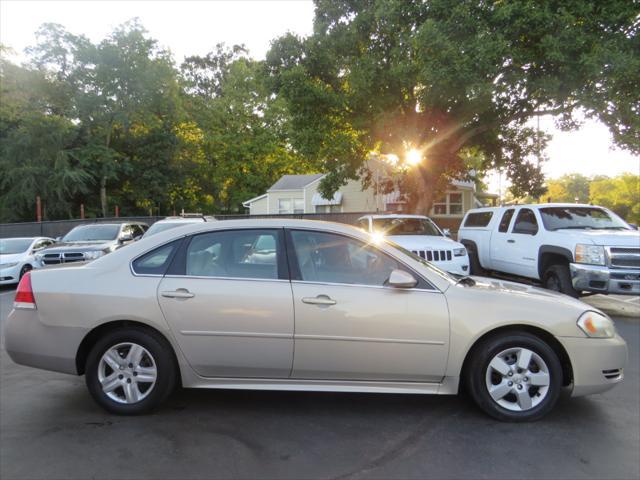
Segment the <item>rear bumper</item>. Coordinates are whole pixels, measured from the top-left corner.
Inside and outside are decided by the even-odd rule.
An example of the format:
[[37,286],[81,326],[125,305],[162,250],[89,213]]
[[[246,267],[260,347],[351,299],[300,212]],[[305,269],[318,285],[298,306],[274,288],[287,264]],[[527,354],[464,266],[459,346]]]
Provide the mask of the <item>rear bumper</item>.
[[576,290],[603,293],[630,295],[636,295],[640,294],[640,271],[636,269],[611,269],[605,266],[588,265],[571,263],[570,269],[573,286]]
[[31,310],[13,309],[7,318],[4,330],[5,349],[12,360],[18,364],[48,370],[77,375],[76,356],[80,343],[88,331],[83,328],[52,326],[42,323],[37,310]]
[[597,338],[557,337],[565,348],[571,360],[573,373],[573,385],[572,396],[580,396],[604,392],[619,384],[624,379],[624,371],[627,361],[627,346],[625,341],[617,334],[614,338],[607,339]]

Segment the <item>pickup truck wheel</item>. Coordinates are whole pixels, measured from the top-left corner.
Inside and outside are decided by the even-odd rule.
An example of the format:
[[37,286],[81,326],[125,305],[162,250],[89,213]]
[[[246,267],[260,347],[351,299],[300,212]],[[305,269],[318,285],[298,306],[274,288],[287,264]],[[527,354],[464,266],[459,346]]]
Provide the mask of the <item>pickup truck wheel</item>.
[[126,328],[110,332],[99,340],[88,355],[85,372],[88,390],[96,402],[109,412],[122,415],[135,415],[149,412],[163,402],[174,389],[177,371],[170,347],[164,339],[153,332],[135,328]]
[[574,298],[579,298],[579,292],[574,289],[572,283],[568,265],[557,264],[549,267],[544,273],[543,282],[544,287],[550,290],[561,292]]
[[473,249],[469,248],[468,251],[470,266],[470,272],[472,275],[483,276],[487,273],[482,267],[479,260],[478,253]]
[[539,338],[526,332],[512,332],[488,338],[475,347],[465,374],[465,382],[476,404],[487,414],[501,421],[514,422],[537,421],[553,409],[560,395],[562,384],[562,369],[559,359],[551,347]]

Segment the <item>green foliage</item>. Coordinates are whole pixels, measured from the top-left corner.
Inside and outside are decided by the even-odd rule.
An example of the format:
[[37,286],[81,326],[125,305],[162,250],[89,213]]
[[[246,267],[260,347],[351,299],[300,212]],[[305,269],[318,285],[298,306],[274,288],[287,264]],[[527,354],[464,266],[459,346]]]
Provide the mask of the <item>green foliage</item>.
[[303,40],[288,33],[274,42],[265,62],[273,90],[286,99],[292,118],[292,145],[310,159],[314,166],[331,172],[322,186],[328,194],[349,178],[354,178],[370,151],[401,156],[410,148],[420,149],[424,158],[406,183],[418,209],[427,211],[432,199],[451,177],[463,176],[467,168],[461,154],[471,148],[481,153],[484,161],[476,171],[480,174],[491,168],[503,168],[511,180],[514,196],[538,196],[544,192],[540,161],[548,138],[529,126],[530,119],[542,115],[555,115],[564,129],[576,126],[576,112],[601,119],[611,129],[617,144],[634,152],[640,151],[637,74],[640,69],[638,30],[638,6],[634,2],[593,0],[493,2],[434,0],[411,2],[400,0],[317,0],[313,35]]
[[545,200],[558,203],[589,203],[591,179],[578,173],[564,175],[557,179],[549,180],[546,182],[547,186],[547,192],[544,196]]
[[122,215],[180,211],[200,211],[209,213],[242,211],[242,202],[265,191],[283,173],[308,173],[309,167],[290,146],[288,140],[288,113],[282,101],[274,97],[265,85],[262,64],[251,60],[242,46],[228,49],[219,44],[215,51],[203,57],[189,57],[178,70],[169,53],[159,48],[136,19],[119,27],[101,42],[94,44],[84,37],[71,34],[60,25],[45,24],[37,32],[38,44],[28,50],[31,61],[28,67],[19,67],[2,58],[2,101],[0,105],[0,169],[1,221],[29,220],[34,218],[36,194],[42,197],[46,218],[78,217],[80,203],[84,203],[86,215],[112,215],[117,204]]
[[640,224],[640,175],[628,173],[626,173],[613,178],[602,177],[594,178],[590,185],[589,194],[589,199],[591,203],[608,207],[629,222],[637,225]]

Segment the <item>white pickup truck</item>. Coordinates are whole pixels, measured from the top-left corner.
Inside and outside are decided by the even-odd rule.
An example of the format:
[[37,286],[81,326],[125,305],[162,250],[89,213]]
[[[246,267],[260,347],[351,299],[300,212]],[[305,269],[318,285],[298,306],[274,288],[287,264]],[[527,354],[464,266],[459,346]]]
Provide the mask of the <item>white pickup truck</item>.
[[458,233],[458,240],[468,249],[472,275],[482,275],[489,271],[497,272],[541,281],[546,288],[577,297],[583,292],[626,294],[640,294],[640,233],[614,213],[603,207],[575,204],[537,204],[473,209],[467,212]]

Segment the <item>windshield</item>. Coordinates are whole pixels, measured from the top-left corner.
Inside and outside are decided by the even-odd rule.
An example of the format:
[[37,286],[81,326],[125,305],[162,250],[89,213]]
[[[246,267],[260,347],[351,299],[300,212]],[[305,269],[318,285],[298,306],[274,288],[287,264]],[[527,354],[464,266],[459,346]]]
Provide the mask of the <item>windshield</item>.
[[611,215],[603,209],[592,207],[549,207],[540,209],[541,216],[545,228],[550,231],[562,229],[599,229],[622,230],[629,230],[630,228],[624,221],[615,215]]
[[113,240],[117,237],[120,227],[119,225],[91,225],[87,226],[80,226],[73,229],[63,237],[62,241],[65,242],[94,241],[106,241]]
[[34,239],[2,239],[0,242],[0,255],[7,255],[21,253],[26,252]]
[[373,231],[383,233],[390,236],[397,235],[410,235],[433,236],[442,236],[442,234],[431,220],[424,218],[373,218]]
[[174,228],[185,225],[190,224],[187,222],[176,222],[172,223],[156,223],[151,226],[147,231],[143,237],[148,237],[155,234]]
[[398,244],[387,239],[383,240],[389,245],[422,264],[424,266],[429,269],[436,274],[449,281],[454,283],[458,280],[454,276],[449,273],[442,270],[431,263],[427,261],[411,251],[406,249]]

